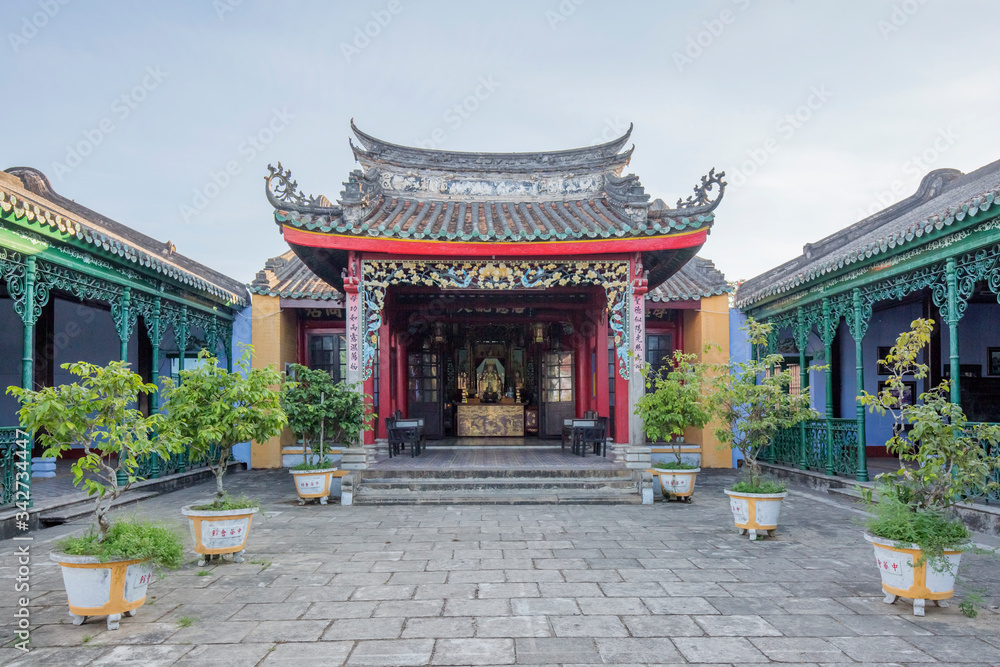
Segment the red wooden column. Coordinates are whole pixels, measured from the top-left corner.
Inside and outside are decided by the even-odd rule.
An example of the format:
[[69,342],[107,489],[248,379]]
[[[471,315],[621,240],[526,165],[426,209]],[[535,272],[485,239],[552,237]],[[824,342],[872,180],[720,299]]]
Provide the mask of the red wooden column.
[[391,415],[392,409],[392,375],[390,365],[391,343],[391,334],[385,311],[383,309],[383,319],[379,330],[378,353],[377,361],[379,368],[379,394],[378,421],[374,433],[380,437],[387,437],[385,430],[385,419]]
[[587,372],[589,365],[587,358],[588,355],[584,337],[581,333],[580,322],[576,321],[574,325],[573,345],[574,361],[574,392],[575,414],[576,418],[582,418],[588,408],[589,400],[589,378]]
[[406,347],[404,343],[402,334],[397,334],[394,350],[396,360],[395,367],[396,374],[394,391],[396,408],[405,416],[408,416],[408,356]]
[[606,310],[601,310],[597,320],[596,343],[596,397],[597,401],[596,406],[599,416],[610,417],[608,359],[608,326]]
[[629,379],[622,377],[623,367],[627,370],[629,362],[627,358],[623,360],[615,353],[615,427],[614,442],[626,446],[629,442],[630,403],[629,398]]

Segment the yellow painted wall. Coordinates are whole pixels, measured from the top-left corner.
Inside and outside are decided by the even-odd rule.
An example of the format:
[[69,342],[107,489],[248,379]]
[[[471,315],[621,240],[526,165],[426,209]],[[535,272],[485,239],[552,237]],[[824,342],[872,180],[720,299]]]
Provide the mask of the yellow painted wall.
[[[701,309],[682,311],[684,315],[683,324],[684,352],[699,354],[703,361],[710,363],[727,363],[729,359],[729,302],[727,294],[701,299]],[[713,468],[732,468],[732,453],[730,448],[719,449],[720,442],[713,432],[717,425],[711,423],[702,429],[686,428],[685,437],[686,442],[698,443],[702,445],[702,467]],[[720,349],[713,349],[706,353],[701,352],[706,343],[718,345]]]
[[[293,363],[297,361],[297,335],[296,316],[294,310],[281,311],[279,298],[254,294],[252,298],[252,340],[255,355],[254,368],[273,366],[283,372],[286,363]],[[281,468],[281,447],[294,442],[291,432],[286,428],[281,435],[264,442],[251,442],[251,468]]]

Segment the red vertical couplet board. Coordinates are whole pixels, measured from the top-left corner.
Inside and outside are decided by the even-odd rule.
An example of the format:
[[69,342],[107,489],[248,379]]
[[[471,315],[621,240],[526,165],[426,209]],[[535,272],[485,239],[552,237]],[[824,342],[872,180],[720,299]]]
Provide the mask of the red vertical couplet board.
[[360,295],[357,291],[347,292],[347,326],[348,348],[348,371],[352,374],[358,372],[358,376],[351,375],[360,380],[361,366],[361,330]]

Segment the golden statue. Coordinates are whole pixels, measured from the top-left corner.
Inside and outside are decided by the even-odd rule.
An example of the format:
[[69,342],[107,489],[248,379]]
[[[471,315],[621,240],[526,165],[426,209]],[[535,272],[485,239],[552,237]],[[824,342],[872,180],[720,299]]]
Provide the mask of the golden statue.
[[497,359],[493,358],[488,358],[483,361],[480,366],[478,375],[477,392],[481,401],[486,402],[497,402],[502,395],[504,383],[503,372],[503,367]]

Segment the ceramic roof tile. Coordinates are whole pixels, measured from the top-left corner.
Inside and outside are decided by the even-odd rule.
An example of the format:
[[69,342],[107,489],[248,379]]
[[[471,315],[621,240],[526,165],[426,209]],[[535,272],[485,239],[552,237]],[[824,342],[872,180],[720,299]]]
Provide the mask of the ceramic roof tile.
[[952,169],[938,169],[926,175],[914,195],[815,243],[804,246],[802,255],[743,283],[737,291],[736,306],[743,308],[767,298],[790,291],[823,276],[911,244],[919,244],[926,234],[960,223],[967,217],[995,206],[1000,198],[1000,159],[968,174]]

